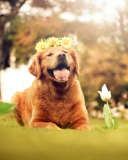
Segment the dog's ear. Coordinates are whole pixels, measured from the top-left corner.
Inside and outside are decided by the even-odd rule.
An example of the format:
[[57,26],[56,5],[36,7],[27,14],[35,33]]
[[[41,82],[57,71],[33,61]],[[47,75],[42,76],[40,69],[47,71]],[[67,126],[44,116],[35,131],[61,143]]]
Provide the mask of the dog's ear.
[[32,62],[28,69],[30,73],[36,77],[37,77],[38,81],[40,79],[41,75],[41,67],[40,60],[41,62],[40,57],[40,56],[41,55],[37,54],[33,57]]
[[77,53],[73,50],[72,50],[71,54],[73,59],[75,63],[75,72],[78,76],[80,74],[79,69],[79,58]]

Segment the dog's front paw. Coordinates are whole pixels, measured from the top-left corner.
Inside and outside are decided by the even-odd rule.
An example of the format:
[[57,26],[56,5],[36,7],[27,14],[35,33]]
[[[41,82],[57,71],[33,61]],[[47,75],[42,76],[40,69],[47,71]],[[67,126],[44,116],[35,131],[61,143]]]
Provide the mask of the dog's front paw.
[[32,120],[29,126],[29,127],[34,128],[41,128],[54,129],[62,129],[58,127],[55,123],[49,122],[43,122],[35,120],[33,120],[33,122]]
[[78,126],[74,129],[79,130],[87,130],[92,131],[92,128],[87,124],[83,124]]
[[53,123],[49,123],[49,125],[45,128],[50,129],[56,129],[60,130],[61,128],[57,126],[57,125]]

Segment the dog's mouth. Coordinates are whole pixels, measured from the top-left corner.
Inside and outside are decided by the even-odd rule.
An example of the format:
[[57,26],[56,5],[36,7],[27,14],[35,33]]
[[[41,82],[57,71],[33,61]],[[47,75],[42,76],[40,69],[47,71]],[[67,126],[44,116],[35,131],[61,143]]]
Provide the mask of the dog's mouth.
[[70,67],[64,64],[60,64],[54,69],[49,69],[47,70],[50,76],[56,79],[56,81],[61,82],[66,82],[68,80],[70,73]]

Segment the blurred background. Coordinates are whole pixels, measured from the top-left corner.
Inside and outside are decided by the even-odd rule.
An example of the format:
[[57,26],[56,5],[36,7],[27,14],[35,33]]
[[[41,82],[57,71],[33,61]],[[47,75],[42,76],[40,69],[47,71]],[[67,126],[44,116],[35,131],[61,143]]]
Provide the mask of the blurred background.
[[112,97],[110,101],[112,110],[115,114],[115,116],[128,119],[128,46],[128,0],[0,0],[0,101],[5,102],[10,102],[11,96],[17,91],[21,91],[30,86],[34,78],[33,76],[29,74],[27,69],[29,60],[35,52],[35,44],[42,39],[54,36],[55,37],[72,36],[76,39],[75,47],[81,59],[81,76],[77,78],[80,80],[81,86],[83,91],[90,116],[101,118],[103,117],[102,110],[103,103],[97,91],[105,84],[112,93]]

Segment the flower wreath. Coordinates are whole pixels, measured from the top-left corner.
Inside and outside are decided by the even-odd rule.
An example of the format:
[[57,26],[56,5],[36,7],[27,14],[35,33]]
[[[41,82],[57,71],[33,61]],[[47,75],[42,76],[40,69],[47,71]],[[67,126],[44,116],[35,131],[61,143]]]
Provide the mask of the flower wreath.
[[74,41],[73,37],[65,37],[61,38],[51,37],[47,39],[43,39],[45,40],[41,39],[41,41],[39,41],[36,45],[35,50],[37,50],[37,52],[43,52],[45,50],[50,48],[51,47],[63,46],[64,48],[68,49],[73,45]]

